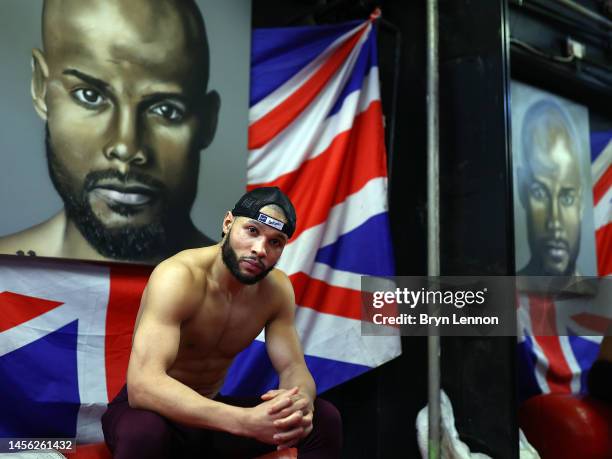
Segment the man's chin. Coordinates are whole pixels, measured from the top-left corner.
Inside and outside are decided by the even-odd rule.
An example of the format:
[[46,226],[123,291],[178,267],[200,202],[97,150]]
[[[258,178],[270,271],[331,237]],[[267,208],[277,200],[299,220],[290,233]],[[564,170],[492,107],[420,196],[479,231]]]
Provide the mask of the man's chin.
[[561,261],[545,260],[543,265],[545,273],[545,275],[554,276],[567,276],[573,274],[572,269],[570,269],[568,261]]
[[164,256],[168,250],[165,226],[158,221],[148,221],[144,224],[125,223],[127,221],[118,222],[114,220],[111,224],[97,218],[94,214],[87,212],[83,215],[75,215],[72,219],[81,234],[94,249],[101,255],[107,258],[126,261],[147,261],[157,257]]
[[259,282],[267,276],[271,269],[268,269],[254,275],[252,274],[247,274],[242,272],[238,273],[234,273],[235,277],[242,283],[246,285],[253,285]]

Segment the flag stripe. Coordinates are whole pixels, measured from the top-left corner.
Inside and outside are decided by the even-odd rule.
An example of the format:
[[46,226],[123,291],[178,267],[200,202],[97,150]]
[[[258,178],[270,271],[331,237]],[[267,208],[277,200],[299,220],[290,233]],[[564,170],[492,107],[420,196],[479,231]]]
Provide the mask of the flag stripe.
[[[249,125],[265,116],[280,104],[287,100],[296,89],[298,89],[315,75],[325,63],[347,40],[367,27],[367,23],[363,23],[353,29],[342,35],[315,59],[299,71],[292,77],[249,109]],[[284,54],[278,58],[287,59],[292,59],[292,52],[289,50],[285,50]],[[275,34],[273,33],[269,35],[271,41],[276,41]],[[261,70],[261,66],[251,69],[252,72]],[[264,69],[266,72],[271,70]],[[252,78],[250,83],[253,84]]]
[[[234,364],[230,369],[224,386],[221,391],[222,393],[245,397],[258,395],[278,386],[278,377],[267,354],[264,342],[256,341],[236,357]],[[322,358],[306,354],[305,360],[308,367],[312,373],[317,375],[317,389],[319,393],[357,376],[371,369],[371,367],[326,358]]]
[[361,91],[364,83],[365,76],[370,74],[377,61],[375,41],[375,29],[372,28],[360,50],[351,73],[341,92],[337,95],[336,102],[329,112],[329,116],[336,114],[342,107],[346,99],[352,93]]
[[332,76],[336,73],[359,40],[368,28],[364,29],[353,36],[338,49],[317,71],[313,76],[281,103],[260,119],[249,125],[249,149],[258,148],[265,144],[285,128],[313,100]]
[[594,204],[597,205],[600,200],[612,189],[612,165],[605,170],[605,171],[600,179],[596,182],[593,190]]
[[111,273],[110,282],[109,305],[106,320],[105,346],[106,350],[105,354],[107,377],[107,391],[108,399],[112,400],[126,381],[127,369],[131,347],[132,334],[143,291],[151,271],[149,267],[113,265]]
[[571,371],[564,357],[563,351],[561,348],[559,337],[555,336],[535,336],[535,339],[546,357],[548,364],[548,368],[546,372],[546,377],[548,385],[550,391],[556,393],[571,393]]
[[331,208],[327,220],[323,223],[309,228],[297,237],[294,237],[286,247],[279,263],[279,267],[289,274],[295,273],[300,271],[307,272],[311,269],[317,269],[315,265],[311,268],[314,262],[318,248],[335,242],[343,234],[351,231],[358,227],[374,215],[387,211],[386,199],[387,181],[386,177],[380,177],[371,180],[359,191],[347,197],[347,199]]
[[376,367],[398,355],[401,349],[400,341],[397,336],[366,336],[362,334],[361,328],[362,324],[360,320],[344,318],[331,314],[322,313],[309,308],[299,307],[296,316],[296,328],[303,344],[304,351],[307,355],[341,361],[349,363],[371,367]]
[[[393,253],[391,244],[386,230],[389,226],[388,213],[385,212],[370,218],[360,226],[350,232],[344,234],[334,243],[323,247],[318,251],[315,261],[321,263],[325,263],[338,270],[349,271],[365,275],[376,276],[390,276],[394,275]],[[379,245],[374,247],[370,241],[379,241]]]
[[354,29],[363,26],[362,21],[353,21],[339,25],[312,27],[265,28],[253,30],[252,39],[251,62],[251,83],[250,106],[254,106],[263,99],[297,74],[303,68],[322,54],[342,36]]
[[591,132],[590,135],[591,157],[591,162],[595,163],[599,159],[601,154],[609,143],[610,141],[610,131],[604,131],[602,132]]
[[80,401],[78,389],[77,356],[78,321],[76,320],[0,358],[0,393],[7,395],[3,397],[0,437],[50,437],[57,436],[74,438],[76,436],[77,416]]
[[0,325],[0,333],[32,319],[49,311],[62,304],[61,302],[46,300],[25,295],[21,295],[16,293],[5,291],[0,294],[0,310],[3,316]]
[[361,314],[361,295],[359,291],[330,285],[322,281],[312,278],[304,273],[295,273],[290,278],[294,288],[296,299],[296,303],[323,313],[332,314],[337,316],[360,320]]
[[[298,169],[305,160],[314,158],[327,150],[337,135],[352,128],[356,116],[366,110],[372,102],[380,99],[378,88],[378,68],[373,66],[363,82],[361,91],[352,93],[344,100],[340,111],[328,118],[326,109],[321,109],[320,105],[330,105],[335,97],[334,91],[325,91],[315,105],[305,110],[288,129],[280,133],[271,141],[260,149],[250,150],[248,157],[248,180],[253,183],[261,183]],[[283,157],[282,161],[277,160],[279,155]]]
[[[282,176],[268,183],[250,184],[247,189],[253,189],[262,186],[278,186],[290,196],[300,218],[297,223],[295,235],[299,236],[306,228],[322,223],[327,217],[331,207],[341,202],[364,186],[372,178],[386,176],[386,158],[383,141],[372,127],[381,122],[381,104],[375,101],[365,112],[357,117],[353,129],[338,136],[327,151],[314,159],[306,161],[299,170]],[[346,170],[351,170],[351,174],[341,173]],[[317,183],[317,188],[311,185]]]
[[529,298],[529,302],[531,322],[531,333],[535,334],[534,339],[546,359],[547,367],[545,375],[548,387],[551,392],[571,393],[571,385],[572,373],[567,362],[566,362],[559,338],[559,336],[555,336],[557,330],[555,305],[551,298],[532,295]]
[[600,276],[612,274],[612,223],[608,223],[597,230],[595,235],[596,239],[597,252],[598,272]]

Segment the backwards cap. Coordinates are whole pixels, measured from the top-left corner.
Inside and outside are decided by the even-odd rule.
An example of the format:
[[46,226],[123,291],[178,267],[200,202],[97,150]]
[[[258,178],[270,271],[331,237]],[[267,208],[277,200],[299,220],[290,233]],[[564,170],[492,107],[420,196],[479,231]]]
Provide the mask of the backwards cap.
[[[287,196],[277,187],[260,187],[252,190],[243,195],[237,202],[232,211],[233,216],[242,216],[251,218],[276,229],[284,233],[289,237],[293,235],[296,225],[296,213],[293,205]],[[287,224],[266,214],[260,212],[260,209],[273,203],[282,209],[287,220]]]

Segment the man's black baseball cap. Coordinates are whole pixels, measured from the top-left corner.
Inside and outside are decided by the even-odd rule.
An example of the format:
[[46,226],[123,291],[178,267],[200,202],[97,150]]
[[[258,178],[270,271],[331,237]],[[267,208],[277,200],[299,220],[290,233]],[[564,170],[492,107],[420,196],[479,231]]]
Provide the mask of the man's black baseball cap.
[[[283,232],[290,238],[294,233],[296,226],[296,214],[294,206],[286,195],[277,187],[260,187],[252,190],[243,195],[237,202],[232,211],[233,216],[242,216],[254,219]],[[283,210],[287,223],[280,221],[270,216],[260,212],[260,209],[271,204],[275,204]]]

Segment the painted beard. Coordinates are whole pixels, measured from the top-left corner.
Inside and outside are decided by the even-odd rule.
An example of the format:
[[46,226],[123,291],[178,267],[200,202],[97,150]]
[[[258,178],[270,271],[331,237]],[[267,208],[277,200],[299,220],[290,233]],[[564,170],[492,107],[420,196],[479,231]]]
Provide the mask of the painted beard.
[[[104,225],[94,213],[88,199],[88,193],[102,179],[114,179],[125,182],[131,180],[151,185],[160,190],[160,200],[165,196],[165,188],[163,184],[147,175],[134,172],[122,174],[115,170],[98,171],[87,173],[80,192],[76,192],[68,186],[68,175],[63,165],[58,161],[51,145],[49,131],[47,126],[45,141],[47,160],[50,178],[56,190],[64,202],[67,218],[72,221],[89,244],[101,255],[110,258],[120,260],[138,261],[156,258],[168,254],[168,222],[172,221],[168,214],[167,204],[163,206],[161,219],[146,225],[127,225],[115,229],[111,229]],[[114,212],[126,216],[133,214],[134,210],[129,206],[118,205],[111,208]]]
[[253,276],[248,276],[240,272],[238,257],[229,242],[231,234],[231,228],[222,245],[222,259],[225,265],[234,277],[240,282],[246,285],[252,285],[262,280],[273,269],[275,265],[268,268]]

